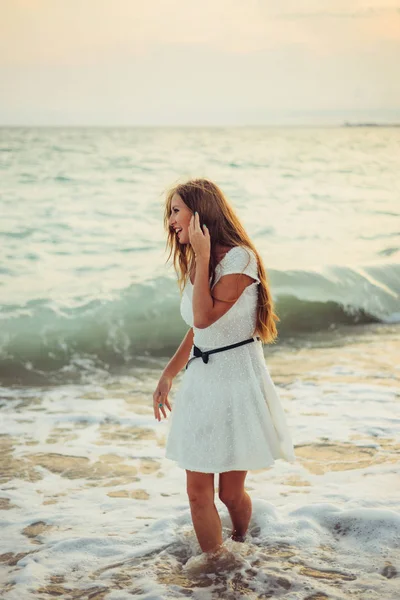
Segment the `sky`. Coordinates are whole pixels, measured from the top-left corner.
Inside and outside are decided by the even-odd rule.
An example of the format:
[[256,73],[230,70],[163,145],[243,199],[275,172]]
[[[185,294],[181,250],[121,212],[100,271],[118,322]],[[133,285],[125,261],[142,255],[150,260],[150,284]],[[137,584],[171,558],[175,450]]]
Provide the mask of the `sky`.
[[0,125],[128,125],[132,126],[187,125],[241,125],[368,120],[400,122],[400,0],[0,0]]

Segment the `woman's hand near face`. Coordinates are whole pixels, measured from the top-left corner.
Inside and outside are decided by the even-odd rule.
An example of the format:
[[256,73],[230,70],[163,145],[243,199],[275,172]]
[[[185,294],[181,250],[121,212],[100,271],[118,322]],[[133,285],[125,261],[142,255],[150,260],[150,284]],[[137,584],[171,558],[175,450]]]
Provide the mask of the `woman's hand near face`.
[[208,228],[204,224],[201,228],[199,214],[196,212],[191,218],[188,231],[189,235],[189,240],[195,254],[196,258],[203,258],[209,260],[210,256],[211,247],[210,236]]
[[[168,397],[172,384],[172,378],[162,374],[159,381],[156,389],[153,395],[153,404],[154,416],[159,422],[161,419],[160,411],[162,413],[165,419],[167,417],[165,409],[166,405],[170,412],[172,411],[169,401]],[[162,407],[158,407],[161,402],[163,405]]]

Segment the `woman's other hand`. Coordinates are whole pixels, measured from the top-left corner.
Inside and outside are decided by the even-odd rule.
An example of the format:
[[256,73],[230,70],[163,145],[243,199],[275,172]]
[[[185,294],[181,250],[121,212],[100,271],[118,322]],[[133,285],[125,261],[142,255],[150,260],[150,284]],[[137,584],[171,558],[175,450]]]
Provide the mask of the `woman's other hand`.
[[[165,375],[162,375],[159,381],[156,389],[153,395],[153,404],[154,414],[155,418],[159,421],[161,420],[161,411],[165,419],[167,417],[165,409],[166,405],[170,412],[172,409],[168,397],[168,395],[172,385],[172,378]],[[160,404],[164,405],[161,407],[158,405]]]

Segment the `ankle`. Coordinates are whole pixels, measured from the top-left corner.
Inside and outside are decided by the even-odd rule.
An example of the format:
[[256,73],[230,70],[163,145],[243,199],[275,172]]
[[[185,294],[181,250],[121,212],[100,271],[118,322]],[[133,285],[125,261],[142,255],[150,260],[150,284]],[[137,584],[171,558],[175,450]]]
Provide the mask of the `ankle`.
[[223,543],[224,542],[220,543],[216,546],[211,549],[206,551],[207,556],[211,558],[212,557],[216,557],[225,552],[226,550],[225,545],[224,547]]
[[230,537],[233,541],[240,542],[244,542],[246,538],[246,533],[243,534],[238,532],[237,530],[233,530],[233,531]]

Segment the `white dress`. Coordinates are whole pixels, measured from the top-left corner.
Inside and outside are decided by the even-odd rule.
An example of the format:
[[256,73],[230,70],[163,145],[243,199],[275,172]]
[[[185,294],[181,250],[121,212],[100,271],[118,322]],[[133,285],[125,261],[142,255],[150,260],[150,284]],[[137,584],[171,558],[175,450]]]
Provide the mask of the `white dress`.
[[[280,399],[265,362],[261,341],[257,340],[242,346],[210,355],[208,363],[204,363],[201,357],[191,361],[183,376],[172,402],[172,411],[169,415],[167,429],[166,457],[175,461],[184,469],[207,473],[217,473],[235,470],[255,470],[271,466],[277,458],[291,462],[295,460],[293,446]],[[180,309],[183,319],[194,330],[194,344],[203,351],[228,345],[253,337],[255,326],[259,278],[256,257],[250,249],[235,245],[224,257],[216,267],[215,285],[224,274],[244,273],[256,280],[247,287],[238,299],[225,314],[207,328],[201,329],[193,327],[192,295],[193,287],[189,279],[183,292]],[[194,356],[192,346],[190,358]]]

